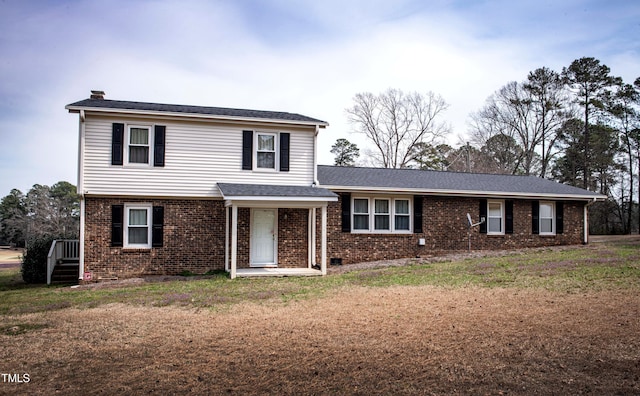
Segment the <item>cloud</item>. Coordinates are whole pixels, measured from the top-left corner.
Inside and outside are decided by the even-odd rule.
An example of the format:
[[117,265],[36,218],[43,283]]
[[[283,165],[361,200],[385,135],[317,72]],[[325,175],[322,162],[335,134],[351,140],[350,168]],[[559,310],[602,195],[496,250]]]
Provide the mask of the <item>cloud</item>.
[[[14,187],[27,189],[34,183],[51,184],[63,179],[76,183],[77,116],[65,113],[65,104],[88,97],[90,88],[106,90],[107,98],[114,99],[274,110],[296,112],[328,121],[332,125],[320,135],[318,152],[322,163],[332,163],[330,148],[337,138],[346,137],[364,147],[362,136],[352,135],[344,113],[356,93],[366,91],[378,93],[392,87],[406,91],[437,92],[451,105],[445,116],[456,134],[465,134],[468,113],[479,109],[489,95],[511,80],[524,80],[528,72],[544,65],[558,70],[580,56],[595,56],[630,83],[639,69],[637,9],[615,1],[605,7],[597,2],[511,2],[389,1],[348,2],[331,0],[302,3],[290,0],[260,2],[241,0],[232,2],[186,1],[40,2],[7,2],[0,4],[0,50],[4,54],[0,70],[0,196]],[[607,18],[615,14],[617,19],[610,23]]]

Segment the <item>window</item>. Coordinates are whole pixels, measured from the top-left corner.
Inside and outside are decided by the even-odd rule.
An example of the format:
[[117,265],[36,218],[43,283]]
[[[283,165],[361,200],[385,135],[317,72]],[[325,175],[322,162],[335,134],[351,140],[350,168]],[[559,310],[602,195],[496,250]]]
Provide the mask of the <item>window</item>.
[[549,202],[540,202],[539,207],[539,234],[551,235],[555,234],[554,219],[554,204]]
[[[372,198],[364,197],[353,198],[352,205],[352,232],[359,232],[386,233],[407,233],[411,232],[411,223],[410,200],[403,198],[396,198],[376,197]],[[373,208],[373,216],[370,215],[370,208]]]
[[128,158],[128,163],[133,164],[150,164],[150,129],[149,127],[134,126],[130,126],[128,130],[128,148],[127,152]]
[[497,234],[504,234],[504,207],[503,202],[499,201],[488,201],[487,222],[487,233],[496,235]]
[[257,148],[256,152],[257,160],[257,168],[264,169],[276,169],[276,134],[269,134],[257,133],[256,136],[257,142],[256,146]]
[[125,205],[125,236],[124,247],[151,248],[151,205]]
[[409,203],[409,199],[395,199],[395,213],[394,226],[395,230],[410,231],[410,222]]
[[353,230],[369,230],[369,199],[361,199],[357,198],[353,200]]
[[390,230],[390,222],[389,218],[390,216],[389,199],[374,199],[375,207],[375,213],[374,230]]

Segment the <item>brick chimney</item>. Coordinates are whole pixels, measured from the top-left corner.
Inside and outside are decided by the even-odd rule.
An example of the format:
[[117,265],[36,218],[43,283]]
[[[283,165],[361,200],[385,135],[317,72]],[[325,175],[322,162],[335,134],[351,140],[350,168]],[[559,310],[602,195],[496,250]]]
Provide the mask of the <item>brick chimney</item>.
[[104,98],[105,93],[104,91],[96,90],[91,90],[91,94],[90,99],[94,99],[103,100]]

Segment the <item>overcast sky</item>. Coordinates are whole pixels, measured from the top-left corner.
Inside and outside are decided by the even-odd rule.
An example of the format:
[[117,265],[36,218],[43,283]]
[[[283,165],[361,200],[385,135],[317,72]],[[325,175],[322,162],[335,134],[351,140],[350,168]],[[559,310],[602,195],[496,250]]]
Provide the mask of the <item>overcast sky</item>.
[[628,83],[640,76],[640,2],[633,0],[580,1],[576,0],[437,1],[346,0],[204,1],[51,1],[1,0],[0,11],[0,198],[16,187],[26,193],[34,183],[50,185],[63,179],[77,185],[78,115],[68,113],[63,106],[88,97],[91,89],[105,90],[107,99],[111,99],[294,112],[328,121],[331,126],[321,132],[318,151],[320,163],[331,164],[334,157],[328,152],[336,139],[344,137],[365,148],[363,137],[352,133],[344,112],[357,92],[379,93],[391,87],[424,93],[431,91],[441,95],[451,105],[442,119],[452,125],[451,145],[464,141],[469,113],[479,110],[488,96],[511,80],[523,81],[529,72],[543,66],[559,71],[581,56],[595,57]]

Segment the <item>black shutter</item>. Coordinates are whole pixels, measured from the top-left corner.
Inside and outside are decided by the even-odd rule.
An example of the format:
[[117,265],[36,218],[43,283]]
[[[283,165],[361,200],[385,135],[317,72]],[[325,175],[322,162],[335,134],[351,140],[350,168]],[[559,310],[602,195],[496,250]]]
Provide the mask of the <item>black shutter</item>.
[[123,247],[123,235],[124,209],[124,205],[112,205],[111,209],[112,209],[111,246],[116,247]]
[[[479,226],[479,232],[482,233],[487,233],[487,221],[488,223],[487,214],[487,200],[485,199],[480,199],[479,204],[479,217],[480,217],[479,221],[481,221],[481,222]],[[484,221],[481,220],[484,218]]]
[[253,146],[253,131],[249,131],[243,131],[242,156],[242,170],[252,170]]
[[563,206],[564,206],[562,201],[558,201],[557,203],[556,201],[556,234],[562,234],[563,232]]
[[289,171],[290,155],[290,133],[280,133],[280,171]]
[[413,203],[414,211],[413,215],[414,217],[413,221],[414,229],[414,233],[423,233],[423,197],[417,195],[413,197]]
[[505,233],[508,234],[513,234],[513,207],[514,203],[513,200],[506,200],[505,203]]
[[535,200],[536,201],[532,201],[532,233],[535,234],[539,234],[539,201]]
[[351,232],[351,193],[341,193],[342,223],[342,232]]
[[124,123],[112,123],[112,154],[111,165],[123,165],[124,135]]
[[164,212],[164,207],[160,206],[153,206],[152,217],[152,247],[163,247],[163,234]]
[[164,167],[165,163],[165,136],[166,126],[155,125],[154,142],[154,167]]

